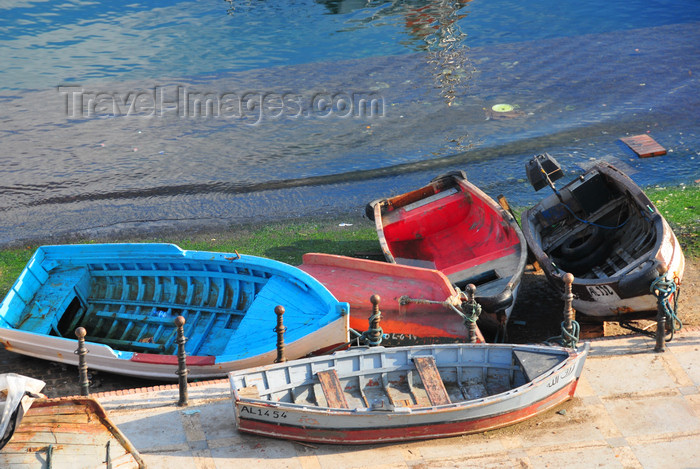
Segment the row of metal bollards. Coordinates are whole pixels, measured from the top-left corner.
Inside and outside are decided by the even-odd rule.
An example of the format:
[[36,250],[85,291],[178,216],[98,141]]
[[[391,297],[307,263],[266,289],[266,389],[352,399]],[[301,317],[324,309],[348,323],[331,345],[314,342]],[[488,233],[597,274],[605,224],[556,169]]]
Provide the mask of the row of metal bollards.
[[[184,333],[184,326],[186,319],[182,316],[178,316],[173,320],[177,330],[177,344],[179,397],[178,406],[187,406],[188,402],[186,354],[185,348],[186,340]],[[78,348],[75,352],[79,359],[79,377],[82,396],[89,396],[89,385],[87,359],[88,350],[85,345],[85,339],[87,332],[84,327],[79,327],[75,330],[75,334],[78,339]],[[371,296],[370,301],[373,306],[371,315],[369,319],[369,327],[367,335],[367,343],[372,346],[381,344],[383,332],[380,326],[381,313],[379,309],[380,297],[376,294]],[[286,361],[284,337],[286,330],[283,320],[285,309],[282,305],[277,305],[274,310],[277,317],[277,326],[273,329],[277,334],[277,357],[273,362],[278,363]],[[477,342],[475,320],[469,327],[469,336],[470,342]],[[475,303],[474,298],[475,287],[470,284],[469,299],[469,304]]]
[[[575,311],[572,306],[574,296],[572,292],[572,285],[574,281],[574,276],[570,273],[566,273],[563,277],[565,289],[563,296],[565,303],[564,312],[563,333],[565,341],[568,341],[567,346],[575,346],[575,341],[577,341],[579,332],[578,325],[575,320]],[[667,316],[663,301],[665,292],[662,292],[660,287],[654,287],[653,284],[651,290],[658,297],[657,314],[656,319],[657,325],[655,335],[655,346],[654,351],[658,353],[662,353],[666,351],[665,339],[666,331],[666,324]],[[665,279],[665,271],[662,275]]]
[[[188,406],[186,353],[185,349],[186,339],[184,332],[184,325],[186,321],[183,316],[177,316],[174,321],[177,331],[177,344],[179,396],[178,406]],[[575,311],[572,306],[573,295],[572,291],[573,275],[567,273],[563,278],[565,286],[564,300],[565,300],[563,331],[568,346],[575,346],[578,336],[577,325],[575,319]],[[78,348],[75,353],[79,356],[79,373],[81,392],[82,396],[89,396],[89,385],[87,359],[88,350],[85,345],[86,329],[80,326],[74,331],[78,341]],[[380,327],[381,313],[379,309],[380,297],[375,294],[369,299],[373,306],[367,337],[369,345],[380,345],[382,336],[382,331]],[[278,363],[286,361],[285,352],[284,335],[286,331],[283,321],[285,310],[284,306],[278,305],[274,311],[277,317],[277,326],[273,329],[277,334],[277,357],[274,361]],[[474,311],[474,319],[469,325],[469,340],[472,344],[477,341],[476,328],[476,322],[480,308],[474,299],[476,287],[469,285],[467,289],[468,298],[466,304],[472,307]],[[663,352],[665,348],[663,334],[665,327],[665,315],[659,305],[659,311],[657,329],[657,342],[655,351]]]
[[[184,326],[186,319],[182,316],[177,316],[174,321],[177,331],[177,344],[179,397],[178,406],[188,406],[188,399],[187,380],[188,372],[186,364],[186,338],[184,334]],[[82,396],[89,396],[89,384],[87,360],[88,351],[85,345],[86,329],[79,326],[74,332],[78,340],[78,348],[75,352],[78,356],[79,377]],[[379,307],[380,297],[374,294],[370,299],[373,305],[373,312],[370,318],[370,345],[376,345],[381,343],[382,333],[380,326],[381,314]],[[286,361],[285,352],[284,335],[286,331],[283,321],[285,310],[284,306],[278,305],[274,311],[277,316],[277,326],[273,329],[277,334],[277,357],[274,361],[278,363]]]

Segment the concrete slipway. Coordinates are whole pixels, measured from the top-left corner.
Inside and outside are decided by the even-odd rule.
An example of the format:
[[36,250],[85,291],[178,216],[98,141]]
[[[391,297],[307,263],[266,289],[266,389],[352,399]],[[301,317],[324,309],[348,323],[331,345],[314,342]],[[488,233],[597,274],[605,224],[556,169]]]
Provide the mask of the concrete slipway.
[[536,419],[502,429],[473,435],[408,443],[370,446],[309,445],[240,434],[235,427],[228,380],[221,380],[189,384],[189,406],[177,408],[178,390],[176,384],[143,389],[95,394],[113,420],[137,448],[150,469],[292,468],[311,469],[388,468],[678,468],[700,468],[700,329],[678,333],[664,353],[654,353],[654,339],[637,335],[594,340],[574,399]]

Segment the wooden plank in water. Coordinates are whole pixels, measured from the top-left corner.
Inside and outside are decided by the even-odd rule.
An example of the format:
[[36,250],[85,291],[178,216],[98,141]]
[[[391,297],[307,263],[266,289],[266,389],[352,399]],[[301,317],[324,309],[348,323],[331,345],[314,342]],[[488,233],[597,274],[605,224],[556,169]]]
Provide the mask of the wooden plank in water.
[[413,361],[418,371],[429,399],[433,406],[439,405],[450,404],[451,401],[443,383],[436,365],[434,357],[430,356],[424,357],[414,357]]
[[638,156],[643,158],[664,155],[667,153],[666,149],[657,143],[653,138],[646,134],[643,134],[635,136],[620,138],[620,140],[633,150]]
[[325,397],[330,408],[342,408],[346,409],[349,408],[341,385],[335,369],[316,372],[318,377]]

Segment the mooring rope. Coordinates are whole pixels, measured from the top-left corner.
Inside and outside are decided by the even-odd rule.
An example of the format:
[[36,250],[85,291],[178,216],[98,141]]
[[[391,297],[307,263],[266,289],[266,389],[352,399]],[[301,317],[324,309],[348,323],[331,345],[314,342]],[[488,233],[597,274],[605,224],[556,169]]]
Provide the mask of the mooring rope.
[[[657,307],[663,310],[666,318],[666,323],[670,325],[669,337],[665,341],[670,342],[673,338],[675,332],[680,330],[683,325],[677,314],[677,310],[678,298],[680,294],[680,287],[674,280],[670,279],[664,274],[655,279],[650,286],[650,292],[657,297]],[[674,304],[672,308],[668,299],[674,292]]]
[[460,316],[465,322],[465,324],[470,321],[466,314],[459,310],[453,303],[454,299],[459,299],[463,296],[458,292],[457,296],[452,296],[444,301],[421,299],[412,298],[406,295],[399,297],[399,305],[406,305],[410,303],[421,304],[431,304],[440,305],[448,309],[450,309]]
[[372,314],[369,318],[369,322],[370,326],[367,330],[362,333],[359,339],[367,344],[371,346],[376,346],[380,345],[384,336],[383,330],[380,326],[374,329],[372,326],[378,318],[381,318],[381,313],[377,312]]
[[[402,306],[410,303],[421,304],[431,304],[440,305],[454,312],[462,318],[464,326],[468,328],[470,323],[476,323],[482,311],[481,305],[474,301],[472,305],[467,301],[463,293],[458,291],[457,295],[449,297],[447,300],[443,301],[411,298],[407,296],[403,296],[399,298],[399,302]],[[462,310],[456,306],[453,302],[456,298],[461,300]],[[471,306],[471,312],[466,314],[465,313],[467,304]]]
[[453,306],[452,307],[463,317],[465,326],[469,323],[476,323],[482,311],[482,308],[480,304],[474,300],[470,301],[472,302],[467,301],[462,303],[463,309],[466,309],[466,305],[471,307],[471,312],[467,314],[463,314],[460,312]]
[[580,332],[580,326],[578,322],[572,319],[571,324],[571,333],[566,327],[566,321],[561,321],[561,334],[547,339],[545,343],[562,345],[560,346],[571,348],[576,348],[578,344],[579,340]]

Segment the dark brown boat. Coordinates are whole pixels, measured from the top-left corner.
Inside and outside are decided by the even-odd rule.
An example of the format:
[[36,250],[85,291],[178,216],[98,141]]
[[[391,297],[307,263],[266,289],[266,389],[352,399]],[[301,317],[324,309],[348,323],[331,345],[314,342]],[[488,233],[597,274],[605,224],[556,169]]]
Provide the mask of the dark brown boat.
[[570,271],[575,277],[572,287],[574,296],[573,306],[578,313],[596,321],[633,319],[653,316],[657,310],[657,297],[653,292],[652,284],[666,274],[667,283],[673,291],[681,283],[685,261],[681,248],[671,228],[652,202],[629,177],[608,163],[600,162],[560,190],[554,189],[553,181],[563,175],[559,166],[550,155],[537,155],[528,165],[528,177],[536,190],[549,184],[556,192],[522,214],[522,230],[528,244],[551,283],[563,291],[563,275]]

